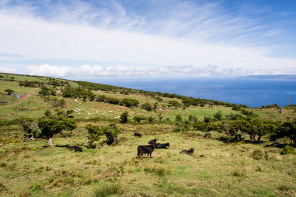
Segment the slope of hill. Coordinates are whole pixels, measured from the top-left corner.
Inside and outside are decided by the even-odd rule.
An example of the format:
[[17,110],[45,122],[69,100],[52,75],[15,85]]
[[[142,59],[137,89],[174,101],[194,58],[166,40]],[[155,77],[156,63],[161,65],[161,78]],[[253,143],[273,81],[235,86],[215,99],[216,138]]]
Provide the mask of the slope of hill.
[[[277,137],[275,127],[286,122],[292,122],[295,118],[295,106],[281,108],[275,105],[258,109],[222,102],[197,98],[193,98],[172,94],[152,92],[84,82],[45,77],[7,74],[1,73],[0,81],[0,196],[95,196],[117,195],[128,196],[294,196],[296,192],[295,154],[281,154],[283,146],[290,143],[291,138],[284,136],[278,139],[279,143],[278,147],[269,147],[271,136]],[[38,132],[38,122],[47,110],[68,112],[77,125],[74,130],[56,134],[53,139],[53,143],[61,146],[46,146],[48,142],[41,139],[23,141],[25,132],[22,123],[31,121]],[[106,138],[102,137],[94,142],[95,148],[89,146],[91,137],[86,127],[89,124],[100,127],[117,124],[119,132],[116,143],[110,146],[105,143]],[[146,144],[150,139],[158,139],[158,143],[169,142],[171,146],[167,149],[155,149],[151,157],[137,158],[137,146]],[[82,147],[83,152],[73,152],[62,146],[67,145]],[[179,151],[195,147],[194,155],[180,155]],[[233,130],[239,123],[258,133],[244,132],[244,128]],[[127,111],[127,122],[122,122],[121,116]],[[134,137],[134,131],[143,134],[142,138]],[[6,89],[13,90],[13,95],[8,95]],[[259,131],[259,124],[265,129]]]

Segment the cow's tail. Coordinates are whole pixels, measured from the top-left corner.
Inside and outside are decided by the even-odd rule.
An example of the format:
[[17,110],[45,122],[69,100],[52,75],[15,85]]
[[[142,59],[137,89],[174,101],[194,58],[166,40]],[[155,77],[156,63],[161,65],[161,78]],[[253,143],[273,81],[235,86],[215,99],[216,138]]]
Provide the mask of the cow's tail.
[[138,150],[137,154],[139,158],[140,156],[140,151],[138,147],[137,152]]

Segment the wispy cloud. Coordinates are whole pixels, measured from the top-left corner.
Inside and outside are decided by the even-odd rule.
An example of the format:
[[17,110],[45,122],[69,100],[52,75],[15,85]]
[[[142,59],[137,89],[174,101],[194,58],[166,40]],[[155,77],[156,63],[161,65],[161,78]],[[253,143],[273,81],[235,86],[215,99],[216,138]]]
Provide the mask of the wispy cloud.
[[[131,2],[110,0],[92,3],[83,1],[60,1],[56,2],[50,1],[2,1],[0,3],[0,30],[1,34],[0,41],[0,65],[4,68],[5,64],[13,62],[28,61],[41,62],[35,66],[28,67],[26,71],[33,75],[35,71],[43,75],[53,75],[62,76],[71,74],[75,75],[75,71],[88,75],[87,68],[98,75],[105,75],[116,76],[120,75],[120,68],[125,75],[143,75],[169,69],[165,74],[181,73],[186,74],[184,65],[191,65],[188,74],[197,73],[207,75],[220,73],[242,75],[242,73],[251,72],[273,72],[287,71],[296,73],[296,59],[282,59],[269,56],[276,53],[275,46],[279,47],[278,42],[283,39],[284,32],[279,25],[265,25],[259,17],[230,13],[223,7],[221,2],[207,3],[198,3],[194,1],[135,1]],[[53,66],[45,65],[37,66],[47,62],[45,60],[66,61],[75,61],[79,62],[92,61],[102,65],[116,65],[114,66],[91,66],[71,67],[64,64]],[[256,14],[268,14],[272,11],[267,9],[258,9]],[[208,65],[217,65],[216,69]],[[149,70],[144,74],[145,69]]]
[[217,66],[212,65],[201,67],[197,67],[189,65],[187,66],[149,66],[151,67],[143,66],[95,66],[83,65],[78,67],[62,66],[57,66],[45,64],[38,66],[28,66],[25,73],[31,75],[47,76],[64,77],[126,77],[163,77],[167,76],[176,77],[209,77],[214,76],[218,77],[229,76],[244,76],[258,74],[265,74],[263,73],[272,74],[290,74],[291,70],[287,71],[284,73],[279,70],[272,70],[274,69],[266,70],[253,70],[238,68],[224,68]]

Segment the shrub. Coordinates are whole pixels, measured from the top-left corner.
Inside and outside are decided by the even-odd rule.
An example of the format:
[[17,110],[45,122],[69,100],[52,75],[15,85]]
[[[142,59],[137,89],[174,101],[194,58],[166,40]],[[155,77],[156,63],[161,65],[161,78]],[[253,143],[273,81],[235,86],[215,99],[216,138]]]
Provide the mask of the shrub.
[[1,182],[0,183],[0,192],[3,191],[7,191],[8,190],[5,185]]
[[217,120],[221,120],[222,118],[222,112],[219,110],[218,112],[214,114],[214,116]]
[[124,98],[126,99],[122,99],[120,102],[120,104],[125,106],[129,108],[129,107],[138,106],[139,102],[139,101],[134,99],[128,98]]
[[135,116],[133,119],[135,122],[140,123],[142,120],[146,120],[146,118],[142,116]]
[[191,122],[196,123],[197,121],[197,117],[193,115],[189,115],[188,121],[189,120]]
[[38,182],[37,182],[33,184],[32,191],[37,191],[42,189],[41,184]]
[[144,169],[144,171],[147,171],[148,172],[157,174],[159,176],[164,176],[168,174],[171,174],[171,169],[163,165],[157,164],[148,164],[150,165],[146,165]]
[[104,183],[102,186],[96,189],[95,188],[94,195],[96,197],[103,197],[117,194],[118,195],[123,194],[124,192],[123,186],[119,183]]
[[142,105],[142,109],[146,110],[147,111],[152,111],[153,110],[153,106],[149,103],[145,103],[143,104]]
[[119,130],[115,124],[110,124],[109,126],[105,126],[101,127],[95,126],[89,124],[84,127],[88,130],[89,135],[88,137],[89,139],[88,144],[88,148],[94,148],[96,147],[94,143],[94,142],[99,140],[101,137],[101,136],[105,134],[106,138],[106,143],[109,145],[113,144],[117,139],[119,131]]
[[287,146],[284,146],[283,151],[281,153],[282,155],[287,154],[296,154],[296,152],[294,148],[289,145],[285,145]]
[[179,125],[177,126],[182,125],[182,120],[183,122],[181,115],[177,114],[175,118],[175,121],[176,125]]
[[10,95],[14,93],[14,90],[10,89],[5,89],[5,92],[7,92],[7,95]]
[[55,96],[56,94],[56,92],[54,90],[44,86],[42,86],[40,91],[37,93],[41,96],[48,96],[52,95]]
[[243,177],[247,174],[245,174],[245,170],[241,169],[235,169],[232,173],[233,176],[242,177]]
[[291,189],[291,187],[287,185],[283,184],[281,185],[279,185],[278,188],[280,191],[287,191]]
[[155,118],[151,116],[149,117],[148,118],[149,123],[153,123],[155,120]]
[[211,118],[206,116],[204,116],[204,121],[205,123],[209,123],[211,120]]
[[267,153],[260,150],[257,149],[255,150],[254,151],[251,156],[252,156],[252,158],[256,160],[260,160],[266,158],[264,159],[268,159],[268,155],[266,154]]
[[7,165],[7,163],[3,162],[1,162],[0,164],[0,168],[1,167],[5,168]]
[[121,123],[127,123],[128,121],[128,112],[126,111],[122,113],[119,120]]

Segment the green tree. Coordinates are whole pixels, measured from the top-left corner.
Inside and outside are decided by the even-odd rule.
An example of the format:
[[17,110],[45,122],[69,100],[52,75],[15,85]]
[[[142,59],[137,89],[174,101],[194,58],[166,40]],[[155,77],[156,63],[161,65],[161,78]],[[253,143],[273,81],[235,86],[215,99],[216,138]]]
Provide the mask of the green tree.
[[101,128],[101,131],[105,134],[106,138],[106,142],[108,145],[112,145],[117,139],[119,132],[119,128],[114,124],[110,124],[109,126],[105,126]]
[[147,103],[142,104],[142,109],[145,109],[147,111],[152,111],[153,109],[152,105],[151,104],[146,102]]
[[149,117],[148,118],[149,123],[153,123],[155,120],[155,118],[151,116]]
[[177,126],[183,125],[182,124],[183,121],[182,118],[180,114],[177,114],[175,118],[175,122]]
[[26,118],[24,119],[20,122],[22,127],[25,132],[24,137],[26,138],[30,138],[32,137],[37,138],[39,134],[38,129],[39,129],[38,127],[38,123],[36,119]]
[[168,105],[169,103],[169,107],[173,107],[177,108],[181,106],[181,105],[178,101],[173,100],[169,101]]
[[122,123],[127,123],[128,121],[128,112],[126,111],[124,112],[120,115],[119,121]]
[[273,138],[281,138],[286,137],[290,139],[290,143],[295,145],[296,143],[296,119],[295,121],[285,122],[280,126],[278,128],[275,134],[274,134]]
[[40,91],[37,93],[41,96],[48,96],[52,95],[55,96],[56,94],[56,92],[54,90],[44,86],[42,86]]
[[164,117],[162,114],[163,113],[160,113],[158,114],[159,122],[163,122],[162,121]]
[[95,141],[99,141],[101,138],[101,136],[105,135],[106,137],[106,142],[108,145],[112,145],[117,139],[119,131],[118,127],[114,124],[110,124],[109,126],[105,126],[101,127],[88,124],[84,127],[88,130],[89,135],[88,138],[89,139],[88,143],[90,148],[94,148],[96,147],[94,143]]
[[196,123],[197,121],[197,117],[193,115],[189,115],[188,121],[189,120],[191,122]]
[[138,123],[139,123],[143,120],[146,120],[146,118],[142,116],[134,116],[133,120]]
[[10,89],[5,89],[5,93],[6,91],[7,95],[10,95],[14,93],[14,90]]
[[51,114],[51,112],[50,111],[46,111],[44,116],[38,119],[38,126],[40,130],[40,134],[38,137],[42,138],[47,139],[50,146],[53,146],[52,139],[56,134],[60,133],[64,130],[69,130],[71,131],[76,128],[76,124],[74,120],[68,117],[66,113],[62,111],[58,111],[55,115]]
[[219,110],[218,112],[214,114],[214,116],[217,120],[221,120],[222,118],[222,112]]
[[101,137],[104,133],[101,131],[99,126],[95,126],[90,124],[88,124],[84,127],[88,130],[88,148],[94,148],[97,146],[93,143],[96,141],[99,141]]

